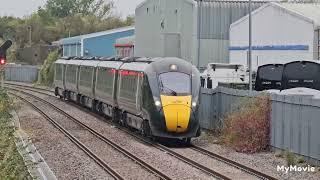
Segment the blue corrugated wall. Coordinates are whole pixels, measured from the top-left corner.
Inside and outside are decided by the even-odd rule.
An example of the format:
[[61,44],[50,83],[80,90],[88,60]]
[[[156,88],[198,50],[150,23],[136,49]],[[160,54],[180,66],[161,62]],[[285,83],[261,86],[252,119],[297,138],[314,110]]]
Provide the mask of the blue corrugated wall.
[[128,30],[126,31],[108,34],[100,36],[88,38],[83,40],[83,46],[84,52],[89,52],[86,54],[84,53],[84,56],[115,56],[116,52],[114,45],[115,45],[117,39],[125,37],[134,35],[134,30]]

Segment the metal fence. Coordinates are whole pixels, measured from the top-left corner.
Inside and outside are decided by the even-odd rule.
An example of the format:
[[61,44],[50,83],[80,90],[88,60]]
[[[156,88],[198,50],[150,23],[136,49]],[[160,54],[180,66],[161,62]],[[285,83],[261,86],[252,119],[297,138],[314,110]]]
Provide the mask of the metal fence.
[[5,69],[5,80],[7,81],[26,82],[31,83],[37,80],[38,79],[38,75],[39,69],[37,66],[23,65],[7,65]]
[[250,95],[248,91],[242,90],[231,89],[222,87],[219,87],[213,90],[211,89],[202,89],[200,99],[200,109],[199,118],[201,121],[201,127],[205,129],[212,130],[218,130],[222,127],[224,117],[235,108],[238,103],[247,98],[251,98],[256,96],[260,93],[254,92]]
[[[277,149],[288,150],[297,154],[305,156],[307,160],[315,164],[320,164],[320,99],[314,99],[304,96],[288,96],[272,94],[271,99],[272,110],[270,115],[271,121],[271,126],[270,130],[271,136],[270,145]],[[200,99],[201,103],[200,114],[199,113],[202,128],[210,130],[216,130],[222,127],[224,117],[229,113],[243,100],[255,97],[260,93],[254,92],[250,95],[248,91],[230,89],[221,87],[219,87],[214,90],[202,89],[202,93]]]
[[276,148],[282,149],[286,149],[298,154],[308,157],[309,160],[313,161],[317,164],[320,164],[320,130],[319,132],[320,124],[320,99],[313,99],[309,97],[297,96],[291,96],[271,95],[272,102],[271,125],[271,145]]

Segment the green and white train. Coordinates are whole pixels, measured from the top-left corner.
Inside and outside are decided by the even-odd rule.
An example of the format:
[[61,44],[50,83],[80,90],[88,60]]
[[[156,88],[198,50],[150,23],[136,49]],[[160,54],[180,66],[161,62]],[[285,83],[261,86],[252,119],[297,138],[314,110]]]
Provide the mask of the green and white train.
[[189,143],[192,138],[200,135],[200,128],[198,116],[200,87],[200,74],[196,67],[184,60],[177,58],[171,58],[136,58],[118,59],[114,58],[98,59],[93,58],[89,59],[71,58],[66,58],[58,60],[55,64],[55,76],[54,80],[55,88],[55,95],[67,100],[76,102],[94,111],[112,117],[113,122],[139,130],[142,134],[154,137],[162,137],[167,138],[182,139]]

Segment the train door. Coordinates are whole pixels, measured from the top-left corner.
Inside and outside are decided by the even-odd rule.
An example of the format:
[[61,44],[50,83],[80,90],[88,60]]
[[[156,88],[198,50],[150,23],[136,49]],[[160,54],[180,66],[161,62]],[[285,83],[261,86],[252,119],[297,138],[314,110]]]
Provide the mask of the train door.
[[138,76],[137,90],[136,101],[136,109],[138,113],[141,113],[142,109],[142,87],[144,78],[143,73],[140,73],[139,71]]

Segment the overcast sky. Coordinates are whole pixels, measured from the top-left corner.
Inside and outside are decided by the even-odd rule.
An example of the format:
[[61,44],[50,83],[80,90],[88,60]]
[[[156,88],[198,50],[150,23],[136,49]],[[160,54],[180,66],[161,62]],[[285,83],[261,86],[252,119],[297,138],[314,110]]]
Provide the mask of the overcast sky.
[[[0,0],[0,16],[6,15],[11,16],[22,17],[26,15],[30,15],[33,11],[37,10],[39,6],[43,6],[44,5],[46,0]],[[114,0],[116,8],[115,10],[117,14],[119,14],[125,17],[128,15],[134,14],[135,7],[144,0]]]

